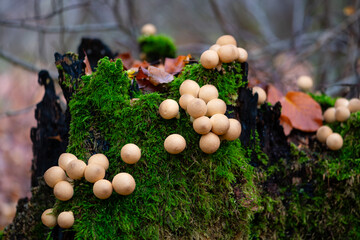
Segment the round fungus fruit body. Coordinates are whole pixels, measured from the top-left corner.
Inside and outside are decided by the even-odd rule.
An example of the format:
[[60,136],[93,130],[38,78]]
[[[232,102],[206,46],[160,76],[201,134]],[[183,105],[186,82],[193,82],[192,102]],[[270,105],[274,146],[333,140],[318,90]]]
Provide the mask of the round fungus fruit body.
[[219,136],[211,132],[208,132],[210,133],[201,136],[199,144],[200,149],[205,153],[210,154],[211,154],[217,151],[220,146],[220,140]]
[[217,52],[218,50],[221,46],[219,44],[216,44],[212,45],[209,49],[209,50],[213,50],[213,51]]
[[66,176],[65,172],[61,167],[57,166],[52,166],[54,167],[50,167],[44,174],[44,179],[48,186],[52,188],[59,182],[61,181],[65,181],[66,180]]
[[179,100],[179,104],[182,109],[186,110],[187,108],[188,103],[195,98],[193,95],[189,94],[185,94],[181,96]]
[[53,209],[51,208],[46,210],[42,213],[41,218],[41,220],[44,225],[50,228],[56,226],[57,222],[57,218],[56,217],[53,213]]
[[258,105],[261,105],[265,103],[267,95],[266,94],[266,93],[261,87],[255,86],[252,91],[254,96],[256,92],[258,95]]
[[241,63],[246,62],[248,58],[248,54],[246,50],[242,48],[238,48],[239,56],[237,60]]
[[67,229],[72,227],[75,221],[74,216],[72,211],[65,211],[60,213],[57,218],[58,225],[62,228]]
[[336,133],[333,133],[329,135],[326,140],[326,144],[328,148],[335,151],[336,150],[340,150],[343,145],[343,139],[340,134]]
[[222,138],[226,140],[231,141],[235,140],[240,137],[241,131],[241,126],[240,122],[236,119],[229,119],[230,125],[228,130],[223,136],[222,134]]
[[340,122],[344,122],[345,121],[350,117],[350,111],[347,107],[343,106],[340,106],[336,108],[335,113],[335,119]]
[[185,94],[189,94],[196,98],[197,96],[198,98],[198,93],[200,89],[200,87],[197,82],[193,80],[187,79],[181,84],[179,88],[179,92],[181,96]]
[[228,130],[230,126],[230,123],[228,118],[223,114],[214,114],[210,119],[212,126],[212,132],[218,135],[222,135],[226,133]]
[[77,160],[77,157],[74,155],[70,153],[62,153],[59,158],[58,161],[58,165],[64,170],[66,170],[66,167],[69,162],[73,160]]
[[326,111],[325,111],[323,115],[324,119],[327,123],[332,123],[336,121],[335,114],[336,109],[333,107],[328,108]]
[[165,150],[171,154],[178,154],[182,152],[186,147],[186,140],[181,135],[177,134],[171,134],[166,138],[164,142],[164,146]]
[[349,103],[349,102],[350,101],[345,98],[338,98],[335,102],[335,103],[334,107],[337,108],[341,106],[347,107]]
[[352,114],[354,112],[360,111],[360,99],[356,98],[354,98],[350,100],[348,106],[348,108]]
[[205,84],[207,85],[202,86],[199,91],[199,98],[205,101],[205,103],[207,103],[211,100],[213,99],[217,99],[219,95],[217,88],[213,85],[209,84]]
[[148,23],[144,25],[143,26],[141,29],[141,33],[144,35],[155,35],[157,31],[156,27],[154,27],[156,26],[150,23]]
[[86,163],[81,160],[73,160],[67,164],[66,174],[67,172],[67,174],[70,178],[75,180],[80,179],[84,176],[84,172],[86,167]]
[[219,63],[219,56],[217,52],[213,50],[207,50],[203,52],[200,57],[200,62],[203,67],[207,69],[212,69],[216,67]]
[[124,145],[121,150],[121,157],[124,162],[130,164],[134,164],[138,162],[140,160],[141,156],[141,152],[140,148],[136,145],[132,143],[131,143]]
[[93,186],[93,192],[96,197],[100,199],[106,199],[110,197],[113,191],[113,187],[111,182],[105,179],[101,179],[101,180],[96,181]]
[[233,36],[229,35],[223,35],[217,39],[216,44],[220,45],[221,46],[231,44],[229,45],[233,45],[236,46],[237,44],[236,40]]
[[60,181],[54,186],[54,190],[53,191],[56,198],[62,201],[66,201],[72,198],[72,197],[74,193],[73,187],[69,182],[65,181]]
[[160,104],[159,108],[159,112],[162,118],[166,119],[170,119],[174,118],[178,115],[179,111],[179,106],[177,102],[175,100],[171,99],[166,99]]
[[105,176],[105,170],[101,165],[95,164],[89,164],[85,169],[84,175],[86,180],[91,183],[93,183],[99,180],[104,178]]
[[207,111],[206,115],[210,117],[214,115],[215,114],[225,114],[226,110],[226,103],[222,100],[217,98],[210,100],[207,104]]
[[193,117],[195,119],[197,118],[205,115],[207,111],[207,107],[205,101],[199,98],[195,98],[189,102],[186,109],[189,115]]
[[198,118],[193,121],[193,129],[199,134],[206,134],[210,132],[212,127],[212,126],[211,122],[209,118],[205,116],[203,116]]
[[217,52],[219,56],[220,61],[224,63],[229,63],[234,61],[238,59],[239,57],[239,52],[236,46],[228,44],[229,45],[224,45],[219,48]]
[[320,142],[325,143],[328,136],[333,133],[332,129],[330,127],[326,126],[322,126],[317,130],[316,135],[317,138]]
[[113,178],[112,185],[115,191],[116,192],[121,195],[129,195],[135,190],[136,184],[134,179],[130,174],[123,172],[118,174]]
[[297,84],[300,89],[304,91],[309,91],[313,86],[313,81],[311,77],[304,75],[302,76],[300,76],[297,80]]
[[103,154],[99,153],[93,155],[89,158],[88,162],[89,166],[91,164],[97,164],[103,166],[105,170],[107,170],[109,166],[109,162],[107,157]]

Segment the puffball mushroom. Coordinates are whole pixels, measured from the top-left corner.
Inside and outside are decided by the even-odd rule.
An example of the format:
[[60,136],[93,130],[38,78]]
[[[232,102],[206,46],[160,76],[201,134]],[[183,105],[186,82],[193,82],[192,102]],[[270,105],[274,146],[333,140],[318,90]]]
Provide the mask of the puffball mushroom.
[[199,134],[205,134],[209,133],[212,127],[212,126],[211,122],[209,118],[205,116],[201,116],[203,117],[196,118],[193,122],[193,129]]
[[337,108],[341,106],[347,107],[349,103],[349,102],[350,101],[345,98],[338,98],[335,102],[335,103],[334,107]]
[[228,130],[230,126],[230,123],[228,117],[227,117],[223,114],[214,114],[210,119],[211,125],[212,123],[212,127],[211,131],[218,135],[222,135],[226,133]]
[[70,178],[75,180],[80,179],[84,176],[84,172],[86,167],[86,163],[81,160],[73,160],[67,164],[66,174],[67,172],[67,174]]
[[211,154],[217,151],[220,146],[220,140],[219,136],[211,132],[201,136],[199,144],[200,148],[204,153]]
[[67,229],[72,227],[75,221],[74,216],[72,211],[65,211],[60,213],[57,218],[58,225],[62,228]]
[[224,45],[219,48],[217,52],[219,56],[220,61],[224,63],[229,63],[234,61],[238,59],[239,57],[239,51],[236,46],[228,44],[229,45]]
[[252,91],[252,92],[254,96],[256,92],[258,95],[258,105],[260,105],[264,104],[267,96],[266,93],[261,87],[255,86]]
[[51,208],[46,210],[42,213],[41,218],[41,220],[44,225],[50,228],[56,226],[57,222],[57,219],[53,213],[53,208]]
[[228,130],[223,136],[222,134],[222,138],[226,140],[231,141],[235,140],[240,137],[241,131],[241,126],[240,122],[236,119],[231,119],[233,118],[229,119],[230,125]]
[[319,141],[323,143],[325,143],[328,136],[333,133],[332,129],[330,127],[326,126],[322,126],[319,128],[318,129],[316,133],[316,136]]
[[143,26],[141,29],[141,33],[144,35],[155,35],[157,31],[156,27],[154,27],[156,26],[150,23],[148,23],[144,25]]
[[344,122],[345,121],[350,117],[350,111],[347,107],[343,106],[340,106],[336,108],[335,113],[335,119],[340,122]]
[[105,176],[105,170],[101,165],[95,164],[91,164],[87,166],[86,167],[84,173],[85,178],[88,182],[93,183],[99,180],[104,178]]
[[141,156],[141,152],[140,148],[136,145],[132,143],[130,143],[125,145],[124,145],[121,150],[121,157],[124,162],[130,164],[134,164],[138,162]]
[[96,197],[100,199],[106,199],[110,197],[113,191],[113,187],[111,182],[105,179],[101,179],[101,180],[96,181],[94,185],[93,186],[93,192]]
[[179,112],[179,107],[178,103],[174,100],[170,99],[166,99],[160,104],[159,108],[159,112],[162,118],[167,119],[171,119],[177,117],[177,116]]
[[303,75],[304,76],[300,76],[297,80],[297,84],[300,89],[304,91],[309,91],[313,86],[313,81],[311,77]]
[[109,166],[109,162],[107,157],[103,154],[100,153],[96,154],[95,154],[90,157],[88,161],[88,165],[93,164],[97,164],[103,166],[105,170],[107,170]]
[[352,114],[354,112],[360,111],[360,99],[356,98],[354,98],[350,100],[348,106],[348,108]]
[[323,115],[324,119],[327,123],[332,123],[336,121],[335,114],[336,109],[333,107],[328,108],[326,111],[325,111]]
[[219,56],[217,52],[213,50],[207,50],[203,52],[200,57],[200,62],[203,67],[207,69],[212,69],[216,67],[219,63]]
[[58,161],[58,165],[64,170],[66,170],[66,167],[69,162],[73,160],[77,160],[78,158],[74,155],[70,153],[62,153],[59,158]]
[[207,85],[202,86],[199,91],[199,98],[205,101],[205,103],[208,103],[210,100],[218,98],[219,94],[217,88],[213,85],[209,84],[205,84]]
[[197,96],[198,98],[198,93],[200,89],[200,87],[196,81],[188,79],[181,84],[179,88],[179,92],[181,96],[185,94],[189,94],[196,98]]
[[184,109],[185,111],[187,108],[187,106],[189,102],[195,98],[193,95],[189,94],[185,94],[181,96],[179,100],[179,103],[180,107]]
[[166,138],[164,142],[164,146],[165,150],[171,154],[178,154],[182,152],[185,149],[186,145],[186,141],[181,135],[177,134],[171,134]]
[[123,172],[118,174],[113,178],[112,183],[112,185],[115,191],[116,192],[121,195],[128,195],[132,193],[135,190],[136,184],[134,179],[130,174]]
[[221,46],[219,44],[216,44],[212,45],[209,49],[209,50],[213,50],[213,51],[217,52],[217,51]]
[[52,166],[54,167],[50,167],[44,174],[44,179],[48,186],[52,188],[60,181],[64,181],[66,180],[66,176],[65,172],[61,167],[57,166]]
[[237,48],[239,53],[239,56],[237,60],[241,63],[246,62],[248,58],[248,54],[246,50],[242,48]]
[[73,187],[69,182],[65,181],[59,181],[54,187],[53,191],[56,198],[62,201],[66,201],[72,198],[72,197],[74,193]]
[[332,133],[327,137],[326,142],[327,147],[332,150],[340,150],[343,145],[343,139],[341,135],[337,133]]
[[226,110],[226,104],[223,100],[216,98],[218,99],[213,99],[208,102],[207,105],[207,111],[206,115],[210,117],[214,115],[215,114],[225,114]]
[[236,40],[233,36],[229,35],[224,35],[222,36],[217,39],[216,44],[217,44],[221,46],[230,44],[236,46],[237,46],[237,44]]
[[207,111],[207,107],[205,101],[199,98],[195,98],[189,102],[186,109],[189,115],[193,117],[195,119],[197,118],[205,115]]

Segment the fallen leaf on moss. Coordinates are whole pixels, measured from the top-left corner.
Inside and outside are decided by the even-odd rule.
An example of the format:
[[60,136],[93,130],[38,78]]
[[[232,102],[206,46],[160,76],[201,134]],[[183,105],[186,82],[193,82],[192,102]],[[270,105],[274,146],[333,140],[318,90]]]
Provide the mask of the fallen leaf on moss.
[[149,80],[149,71],[145,68],[140,66],[136,75],[136,81],[140,89],[146,92],[154,92],[159,91],[160,88],[156,86],[153,85]]
[[[283,97],[280,101],[282,105],[282,110],[281,117],[283,121],[289,124],[294,128],[298,129],[305,132],[315,132],[322,124],[323,119],[322,115],[322,111],[320,105],[308,95],[304,93],[300,92],[288,92],[285,97]],[[289,121],[288,123],[287,118]]]
[[189,56],[179,56],[176,58],[165,58],[165,64],[164,62],[165,67],[165,71],[173,75],[175,75],[181,72],[186,63],[186,61],[189,61],[191,57],[191,55],[187,55]]
[[122,53],[117,55],[115,59],[119,59],[119,57],[122,61],[123,65],[125,69],[126,70],[130,69],[132,66],[134,62],[134,60],[129,52],[125,52],[127,53]]
[[149,81],[155,86],[156,86],[160,84],[168,83],[172,81],[173,81],[174,77],[172,74],[170,74],[159,68],[151,66],[148,67],[148,71]]

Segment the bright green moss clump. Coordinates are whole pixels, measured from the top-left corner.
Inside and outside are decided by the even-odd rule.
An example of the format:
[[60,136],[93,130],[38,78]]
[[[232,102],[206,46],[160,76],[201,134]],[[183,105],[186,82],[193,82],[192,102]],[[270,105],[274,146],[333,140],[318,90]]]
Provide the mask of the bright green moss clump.
[[176,47],[173,39],[166,35],[159,34],[161,35],[148,35],[150,36],[144,35],[140,37],[139,37],[138,41],[140,46],[141,52],[145,54],[145,59],[150,62],[156,61],[162,59],[163,61],[166,57],[170,58],[174,58],[176,55]]
[[[118,172],[127,172],[135,178],[136,188],[132,195],[122,196],[115,193],[107,200],[98,200],[92,192],[92,184],[83,180],[75,182],[75,193],[72,199],[66,202],[57,202],[56,211],[73,210],[76,220],[74,227],[77,239],[231,239],[236,236],[245,238],[249,233],[249,221],[258,207],[259,196],[253,182],[254,169],[247,163],[244,151],[239,140],[228,142],[222,142],[219,150],[211,155],[204,154],[199,148],[198,144],[200,137],[192,128],[189,118],[181,108],[181,119],[164,120],[159,116],[158,107],[163,100],[170,96],[177,100],[178,91],[168,94],[153,93],[141,96],[131,107],[128,92],[130,82],[123,71],[121,61],[111,62],[106,57],[100,61],[96,72],[83,78],[84,87],[75,95],[69,105],[72,118],[68,151],[85,160],[89,158],[91,152],[103,152],[109,159],[110,165],[105,178],[111,181]],[[164,150],[163,143],[166,137],[174,133],[180,134],[187,140],[187,147],[181,154],[171,155]],[[128,165],[121,160],[120,150],[126,143],[133,143],[141,147],[142,157],[136,165]],[[237,78],[222,78],[215,74],[215,84],[222,92],[221,96],[226,98],[223,88],[233,94],[241,83],[241,71],[236,64]],[[184,79],[178,78],[170,85],[174,90]],[[188,71],[199,71],[199,65],[186,68],[184,75]],[[106,144],[97,145],[100,137]],[[200,78],[200,84],[211,81]]]

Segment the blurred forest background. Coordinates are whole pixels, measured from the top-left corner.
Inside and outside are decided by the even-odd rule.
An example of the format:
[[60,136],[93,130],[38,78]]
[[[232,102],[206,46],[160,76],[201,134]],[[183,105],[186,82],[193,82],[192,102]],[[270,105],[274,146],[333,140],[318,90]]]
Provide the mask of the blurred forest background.
[[[141,27],[146,23],[153,23],[157,28],[159,33],[167,34],[175,40],[178,55],[185,55],[189,54],[198,59],[201,53],[212,45],[221,34],[232,34],[237,40],[239,45],[249,51],[250,80],[252,84],[272,83],[284,93],[290,90],[297,90],[296,79],[301,75],[310,75],[315,81],[314,91],[319,91],[333,96],[358,97],[360,82],[359,74],[360,20],[360,0],[295,0],[212,0],[182,1],[146,0],[2,0],[0,4],[0,231],[11,222],[16,210],[17,199],[30,195],[30,185],[32,150],[30,138],[30,128],[36,126],[34,111],[36,105],[42,98],[45,90],[37,83],[37,73],[42,69],[47,69],[53,78],[58,78],[54,62],[54,53],[76,52],[82,37],[99,38],[115,52],[121,53],[130,52],[134,58],[139,58],[139,50],[137,42]],[[57,92],[62,102],[61,89],[57,86]]]

